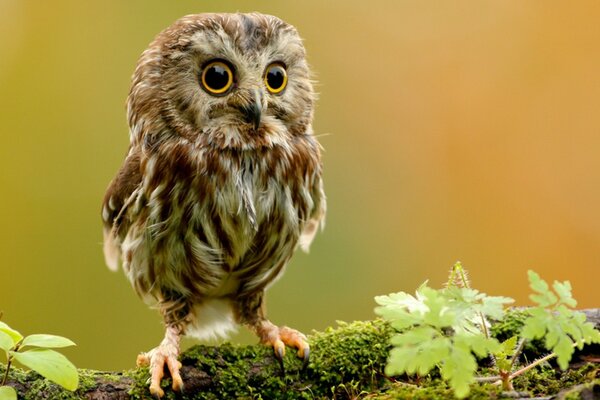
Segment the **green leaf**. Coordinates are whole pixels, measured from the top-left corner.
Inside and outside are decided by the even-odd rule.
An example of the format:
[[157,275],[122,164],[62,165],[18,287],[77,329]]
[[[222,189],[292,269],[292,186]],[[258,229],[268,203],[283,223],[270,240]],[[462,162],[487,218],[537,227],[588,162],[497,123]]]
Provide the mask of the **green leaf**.
[[452,325],[455,320],[455,313],[447,306],[447,301],[439,291],[428,287],[423,287],[421,293],[424,297],[424,304],[427,306],[428,310],[424,315],[423,322],[438,328],[443,328],[452,326]]
[[78,385],[78,373],[76,367],[63,355],[53,350],[47,349],[33,349],[23,352],[11,352],[11,354],[17,361],[26,366],[39,373],[43,376],[69,390],[74,391]]
[[498,320],[502,319],[504,315],[504,310],[506,305],[514,302],[514,299],[508,297],[498,296],[485,296],[482,300],[482,304],[480,310],[482,313],[488,317]]
[[528,270],[528,278],[530,283],[530,287],[535,291],[539,293],[544,293],[548,291],[549,287],[547,283],[534,271],[530,270]]
[[451,286],[440,291],[443,296],[448,315],[454,315],[454,320],[451,326],[455,332],[467,332],[473,334],[481,333],[483,324],[486,318],[492,318],[498,320],[503,318],[506,304],[513,302],[512,298],[497,296],[489,296],[474,289]]
[[470,390],[469,386],[474,380],[474,375],[477,368],[477,364],[474,357],[468,349],[457,346],[455,346],[447,359],[443,363],[440,369],[441,374],[443,379],[448,381],[451,387],[454,391],[456,397],[463,398],[467,396]]
[[0,331],[5,333],[9,335],[12,339],[15,345],[18,342],[23,339],[23,336],[17,331],[11,328],[5,323],[1,321],[0,322]]
[[514,354],[517,343],[518,338],[517,336],[513,336],[501,343],[498,351],[494,352],[494,355],[496,359],[496,365],[500,371],[509,371],[512,367],[510,359]]
[[404,292],[393,293],[386,296],[379,296],[375,297],[375,301],[381,306],[376,308],[374,312],[387,320],[391,322],[392,326],[397,330],[401,331],[414,325],[423,324],[423,315],[428,311],[428,307],[424,304],[424,297],[421,292],[427,283],[424,283],[416,292],[416,297]]
[[553,284],[553,290],[557,293],[559,297],[559,301],[569,307],[572,308],[576,307],[577,301],[572,298],[571,289],[571,285],[569,281],[562,282],[555,281]]
[[426,326],[421,326],[401,334],[394,336],[391,341],[395,346],[390,352],[390,356],[386,368],[387,375],[395,375],[404,373],[411,374],[417,373],[421,375],[425,375],[439,363],[443,361],[449,354],[452,344],[449,338],[443,337],[433,328]]
[[[593,324],[589,322],[585,322],[585,323],[581,325],[581,327],[583,339],[586,343],[600,343],[600,332],[596,329],[595,329]],[[577,313],[580,314],[584,314],[582,313]]]
[[501,345],[500,352],[501,352],[506,355],[512,355],[514,352],[518,340],[518,336],[515,335],[501,343]]
[[376,296],[375,299],[376,303],[382,306],[392,309],[399,309],[406,310],[410,312],[414,312],[417,311],[422,313],[428,310],[427,309],[423,302],[423,298],[420,292],[424,286],[425,288],[427,283],[423,283],[416,291],[416,297],[404,292],[392,293],[385,296]]
[[545,347],[556,354],[559,366],[563,369],[567,368],[576,347],[581,349],[585,343],[600,341],[600,332],[594,328],[592,324],[586,321],[585,315],[568,308],[575,306],[576,302],[571,296],[571,286],[569,282],[554,282],[553,288],[559,296],[553,299],[547,293],[551,293],[547,283],[536,274],[530,270],[530,280],[532,289],[539,293],[539,297],[531,296],[532,300],[537,298],[539,306],[528,309],[529,316],[525,321],[521,333],[522,337],[528,339],[539,339],[543,338]]
[[45,334],[33,334],[25,337],[22,343],[21,347],[28,346],[33,346],[45,348],[59,348],[71,346],[75,346],[75,343],[65,337],[53,335]]
[[533,271],[529,270],[528,275],[530,283],[530,288],[539,294],[533,294],[529,296],[531,300],[537,304],[542,307],[548,307],[554,305],[559,299],[550,291],[549,286],[538,274]]
[[419,326],[405,332],[396,335],[392,337],[390,341],[393,345],[398,346],[413,346],[418,345],[422,343],[427,343],[439,336],[441,336],[439,332],[435,329],[431,327],[425,325],[423,326]]
[[3,331],[0,331],[0,349],[2,349],[6,351],[9,351],[16,344],[13,340],[13,339],[10,335]]
[[574,349],[572,341],[565,335],[559,337],[557,343],[553,346],[553,350],[557,355],[557,362],[559,366],[562,370],[566,370],[568,366],[575,349]]
[[417,353],[417,349],[410,347],[396,347],[391,350],[390,351],[388,360],[386,365],[385,370],[386,375],[390,376],[399,375],[405,373],[409,368],[408,364],[409,360],[414,359]]
[[[464,339],[467,343],[468,347],[479,357],[487,357],[490,353],[492,354],[496,353],[501,347],[501,346],[497,339],[493,338],[487,338],[482,334],[477,335],[460,335],[465,337]],[[454,341],[457,342],[459,339],[458,334]]]
[[545,335],[547,323],[550,319],[548,314],[545,309],[537,307],[527,310],[530,315],[525,321],[523,327],[521,331],[521,336],[527,339],[533,340],[539,338],[543,337]]
[[415,360],[417,372],[422,376],[426,375],[431,370],[438,364],[442,362],[447,358],[453,343],[447,338],[441,337],[433,340],[420,348],[420,353],[418,359]]
[[419,308],[424,310],[424,306],[422,304],[418,299],[411,295],[402,291],[397,293],[392,293],[386,296],[375,296],[375,302],[383,306],[397,306],[404,309],[405,308],[412,311]]
[[0,386],[0,400],[17,400],[17,394],[14,388],[13,388],[9,386]]

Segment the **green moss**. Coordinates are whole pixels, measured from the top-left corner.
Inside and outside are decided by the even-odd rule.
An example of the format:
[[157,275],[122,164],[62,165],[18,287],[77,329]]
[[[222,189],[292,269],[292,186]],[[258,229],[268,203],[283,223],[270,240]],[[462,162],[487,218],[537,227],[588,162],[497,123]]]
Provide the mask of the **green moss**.
[[33,371],[26,372],[12,367],[9,376],[9,384],[17,390],[19,394],[19,399],[31,400],[44,399],[68,400],[80,398],[75,393],[64,390],[63,388],[45,379],[40,375]]
[[577,368],[569,369],[564,371],[548,366],[535,368],[518,377],[514,381],[515,390],[527,391],[536,396],[545,395],[552,395],[557,393],[564,389],[589,382],[595,378],[600,372],[600,365],[589,363]]
[[598,394],[600,393],[600,379],[594,379],[593,381],[576,386],[563,392],[560,399],[567,400],[573,400],[594,399],[598,398]]
[[319,383],[320,389],[319,394],[325,395],[324,391],[341,383],[352,382],[362,390],[381,386],[384,379],[383,370],[390,350],[389,339],[394,331],[385,321],[377,319],[373,321],[346,323],[340,322],[338,329],[329,328],[324,332],[313,335],[311,339],[313,348],[308,372],[312,380]]
[[[181,355],[182,373],[186,387],[185,395],[176,395],[170,391],[171,380],[167,378],[161,383],[166,392],[165,399],[197,400],[241,399],[268,399],[277,400],[300,399],[346,399],[355,398],[378,399],[447,399],[453,397],[452,392],[436,373],[418,379],[418,385],[414,384],[417,378],[399,377],[408,382],[392,382],[383,373],[390,347],[389,339],[393,333],[392,328],[382,320],[364,322],[340,323],[338,327],[315,333],[309,337],[311,348],[310,364],[302,372],[302,363],[292,349],[288,349],[284,361],[286,373],[283,377],[271,348],[262,345],[236,346],[227,343],[220,346],[195,346]],[[127,392],[131,399],[150,399],[148,388],[148,368],[139,368],[119,373],[107,373],[80,369],[80,387],[75,393],[69,392],[31,372],[12,369],[8,381],[19,391],[20,399],[85,399],[86,393],[102,385],[113,391]],[[549,367],[536,369],[515,380],[515,388],[520,391],[529,391],[534,395],[553,394],[562,389],[593,380],[599,373],[599,368],[591,364],[575,370],[559,371]],[[492,328],[493,334],[501,339],[512,336],[522,325],[523,312],[511,312],[507,318]],[[485,399],[499,397],[499,388],[495,386],[474,384],[469,399]],[[4,368],[0,363],[0,374]]]
[[[438,381],[434,381],[431,386],[419,386],[396,383],[390,386],[387,390],[361,397],[363,399],[392,400],[445,400],[455,398],[452,390],[442,383]],[[499,387],[487,384],[485,385],[474,385],[467,399],[474,400],[485,400],[501,398],[501,391]]]
[[491,335],[496,338],[501,342],[519,334],[520,331],[524,324],[524,322],[528,315],[525,310],[515,309],[510,310],[501,321],[494,321],[494,322],[490,330]]
[[[282,377],[279,365],[270,348],[261,345],[249,346],[234,346],[228,343],[218,347],[204,346],[194,346],[181,355],[181,359],[183,366],[182,373],[186,382],[186,392],[196,393],[185,397],[191,399],[254,398],[277,399],[303,399],[326,398],[332,396],[332,389],[341,384],[351,383],[359,390],[373,390],[381,386],[384,380],[382,372],[389,349],[388,341],[392,331],[384,321],[377,320],[370,322],[341,323],[338,328],[315,334],[309,337],[311,345],[311,360],[306,370],[302,371],[302,362],[296,356],[292,349],[288,349],[284,359],[286,374]],[[130,392],[133,398],[142,398],[148,392],[143,376],[147,377],[147,369],[139,369],[132,377],[135,382],[134,388]],[[199,383],[185,379],[185,366],[193,366],[207,374],[202,382],[203,390],[195,390],[194,385]],[[165,379],[162,384],[166,392],[171,383],[169,379]]]
[[[81,369],[79,371],[79,384],[78,388],[75,392],[71,392],[52,382],[44,378],[34,371],[24,371],[18,368],[11,367],[9,375],[8,384],[16,389],[19,394],[19,399],[30,400],[46,399],[67,400],[84,398],[85,393],[89,392],[97,387],[99,381],[108,382],[113,382],[122,386],[130,384],[129,381],[123,383],[123,376],[118,373],[110,373]],[[0,372],[3,376],[5,369],[5,365],[0,364]]]
[[[199,392],[193,399],[246,398],[251,398],[255,392],[261,393],[268,398],[269,393],[286,390],[286,380],[280,377],[279,367],[270,350],[264,347],[254,346],[236,347],[227,343],[218,348],[206,346],[196,346],[182,355],[182,364],[196,367],[207,374],[210,381],[210,392]],[[286,365],[290,365],[292,361],[286,356]]]
[[137,399],[143,399],[149,396],[148,386],[149,372],[147,367],[143,367],[130,370],[124,372],[124,376],[132,380],[132,384],[128,392],[132,400]]
[[[514,336],[519,336],[525,320],[529,315],[526,310],[517,308],[510,310],[501,321],[495,321],[492,326],[490,332],[492,336],[502,342]],[[544,356],[550,352],[545,349],[543,341],[539,340],[532,341],[528,341],[524,347],[520,359],[524,362]]]

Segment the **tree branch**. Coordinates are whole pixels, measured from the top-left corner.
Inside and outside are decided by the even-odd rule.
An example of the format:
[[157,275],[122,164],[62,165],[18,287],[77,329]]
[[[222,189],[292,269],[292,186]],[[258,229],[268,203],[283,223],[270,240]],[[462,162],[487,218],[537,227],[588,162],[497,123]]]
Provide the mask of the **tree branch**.
[[[315,333],[308,338],[311,344],[311,360],[306,370],[302,371],[302,363],[289,348],[285,358],[286,375],[282,377],[280,369],[271,349],[261,345],[247,346],[235,346],[227,343],[220,346],[195,346],[181,354],[182,368],[181,373],[185,384],[184,396],[174,394],[170,389],[170,379],[164,379],[163,384],[167,399],[181,398],[188,399],[225,399],[248,398],[279,399],[348,398],[358,397],[361,392],[378,392],[389,389],[393,380],[385,376],[383,372],[390,348],[389,340],[393,333],[392,328],[382,320],[364,322],[340,323],[338,327]],[[35,372],[26,372],[12,368],[8,376],[8,384],[16,389],[20,399],[66,399],[111,400],[147,399],[151,398],[147,388],[148,368],[142,368],[119,372],[108,372],[80,370],[80,386],[76,392],[70,392],[44,379]],[[520,326],[522,311],[516,310],[500,323],[491,326],[491,334],[500,338],[513,334]],[[598,329],[600,325],[600,309],[583,310]],[[403,389],[418,390],[417,386],[404,384]],[[543,355],[529,349],[528,357]],[[6,367],[0,364],[0,373],[4,373]],[[590,345],[583,350],[588,353]]]

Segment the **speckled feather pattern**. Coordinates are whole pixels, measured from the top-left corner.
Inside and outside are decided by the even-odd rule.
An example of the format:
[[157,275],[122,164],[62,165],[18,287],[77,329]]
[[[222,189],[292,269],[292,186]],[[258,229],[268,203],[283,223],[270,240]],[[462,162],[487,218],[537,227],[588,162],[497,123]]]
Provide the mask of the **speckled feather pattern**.
[[[201,14],[183,17],[158,35],[141,57],[134,74],[127,105],[131,144],[124,163],[106,192],[102,212],[104,224],[104,250],[107,264],[115,270],[120,263],[138,294],[151,303],[157,304],[168,324],[180,324],[184,332],[201,337],[224,334],[234,322],[252,324],[264,317],[263,295],[266,288],[280,276],[297,246],[307,249],[325,215],[320,147],[313,135],[312,124],[315,97],[301,40],[293,27],[275,17],[258,14]],[[260,127],[255,128],[244,120],[237,110],[262,83],[265,66],[275,61],[285,64],[289,80],[284,92],[276,96],[265,91],[260,99],[263,111]],[[236,85],[226,96],[212,96],[200,88],[198,78],[204,64],[211,59],[226,59],[235,69]]]

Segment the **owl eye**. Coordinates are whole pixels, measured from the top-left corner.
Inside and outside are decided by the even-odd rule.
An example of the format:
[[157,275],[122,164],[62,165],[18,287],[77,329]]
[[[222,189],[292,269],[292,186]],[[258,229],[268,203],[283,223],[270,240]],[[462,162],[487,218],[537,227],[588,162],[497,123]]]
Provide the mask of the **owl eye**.
[[219,95],[223,94],[229,90],[233,83],[233,73],[230,67],[222,61],[212,61],[207,64],[202,71],[201,78],[202,87],[210,94]]
[[268,90],[274,94],[278,94],[282,92],[285,88],[287,84],[287,74],[285,68],[282,64],[278,63],[273,63],[267,67],[265,74],[264,80]]

